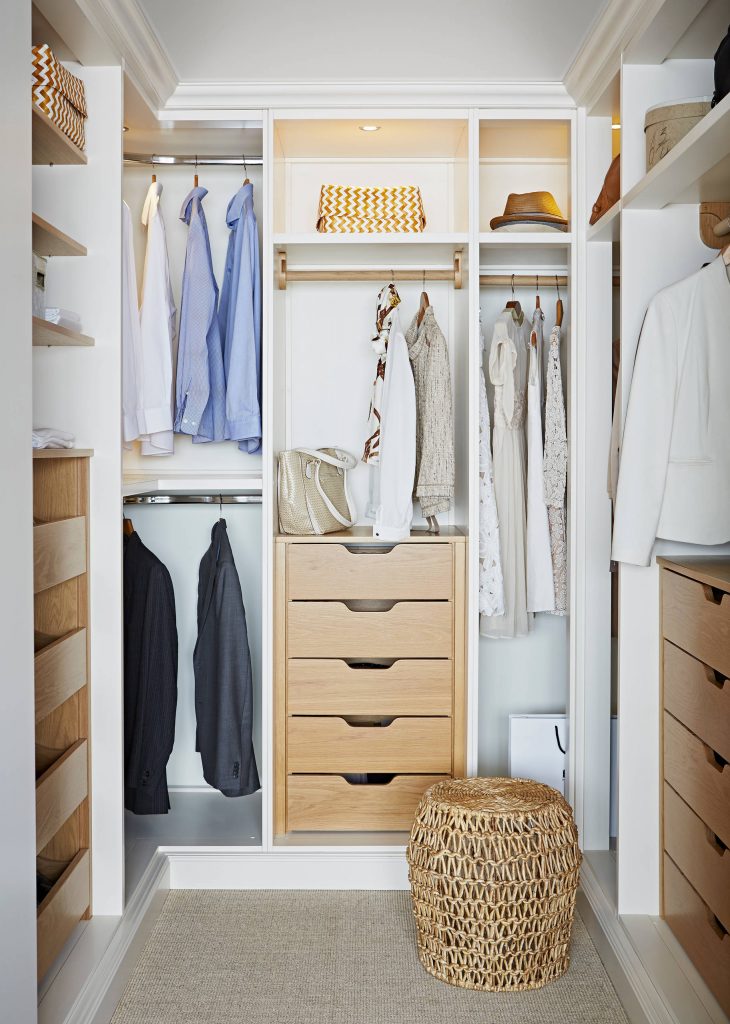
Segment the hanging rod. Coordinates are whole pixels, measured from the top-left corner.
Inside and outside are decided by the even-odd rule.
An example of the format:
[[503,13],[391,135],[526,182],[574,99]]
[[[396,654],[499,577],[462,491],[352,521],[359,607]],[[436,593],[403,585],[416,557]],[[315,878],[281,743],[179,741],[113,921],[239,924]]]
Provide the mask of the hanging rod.
[[400,281],[444,281],[453,282],[455,290],[463,287],[463,250],[456,250],[453,259],[453,268],[400,268],[391,266],[380,268],[363,268],[311,269],[307,270],[289,269],[287,265],[287,254],[283,250],[277,253],[276,277],[279,290],[285,290],[289,282],[359,281],[372,282],[382,282],[386,279],[392,279],[396,284]]
[[245,495],[241,494],[231,495],[226,494],[204,495],[197,494],[193,495],[166,495],[157,494],[153,495],[139,495],[125,496],[122,503],[126,505],[139,504],[149,505],[186,504],[210,504],[214,505],[233,504],[259,504],[263,501],[261,495]]
[[124,154],[124,160],[141,164],[160,166],[170,165],[211,166],[263,166],[263,155],[250,156],[242,154],[241,156],[200,156],[192,155],[180,156],[153,154],[131,154]]
[[480,274],[479,279],[480,286],[511,287],[526,287],[547,289],[554,286],[567,287],[568,279],[566,275],[543,274],[520,275],[503,274]]

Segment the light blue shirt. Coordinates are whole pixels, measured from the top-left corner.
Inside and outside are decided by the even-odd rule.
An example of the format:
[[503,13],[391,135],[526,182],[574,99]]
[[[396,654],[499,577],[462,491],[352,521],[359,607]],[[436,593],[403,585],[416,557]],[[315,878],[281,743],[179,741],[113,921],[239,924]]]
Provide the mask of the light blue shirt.
[[253,203],[253,185],[249,183],[242,186],[229,202],[226,219],[230,230],[219,312],[219,322],[223,346],[226,381],[225,437],[239,441],[239,450],[254,454],[261,449],[261,292],[258,229]]
[[192,435],[195,441],[225,440],[225,379],[222,347],[217,314],[218,288],[214,276],[207,225],[201,202],[207,191],[204,187],[194,187],[183,202],[180,219],[189,225],[182,288],[177,367],[175,432]]

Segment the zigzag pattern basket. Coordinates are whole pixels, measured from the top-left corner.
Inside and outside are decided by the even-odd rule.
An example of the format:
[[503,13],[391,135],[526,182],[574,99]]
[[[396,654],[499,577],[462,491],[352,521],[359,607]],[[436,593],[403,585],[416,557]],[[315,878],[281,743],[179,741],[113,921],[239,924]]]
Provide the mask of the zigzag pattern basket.
[[373,187],[322,185],[320,194],[317,230],[324,233],[333,232],[366,233],[420,232],[424,230],[426,223],[419,187],[415,186],[385,187]]
[[555,789],[529,780],[499,778],[450,780],[434,784],[420,800],[407,851],[413,910],[416,922],[419,959],[428,972],[442,981],[465,988],[492,991],[514,991],[538,988],[561,976],[568,969],[570,940],[581,859],[571,807]]
[[32,70],[33,78],[32,93],[33,103],[44,113],[82,150],[85,146],[85,121],[87,114],[84,82],[72,74],[57,61],[48,45],[44,44],[39,46],[34,46],[32,52]]

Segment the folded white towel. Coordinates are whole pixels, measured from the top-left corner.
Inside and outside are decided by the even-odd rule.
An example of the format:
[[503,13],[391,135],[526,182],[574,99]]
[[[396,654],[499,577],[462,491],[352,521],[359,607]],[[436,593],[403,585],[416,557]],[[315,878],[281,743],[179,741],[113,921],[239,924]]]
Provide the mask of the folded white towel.
[[80,330],[81,326],[81,319],[80,315],[73,311],[58,307],[45,307],[45,320],[54,324],[66,327],[75,330]]
[[35,449],[50,448],[71,448],[75,447],[75,435],[55,428],[33,428],[32,435],[32,446]]

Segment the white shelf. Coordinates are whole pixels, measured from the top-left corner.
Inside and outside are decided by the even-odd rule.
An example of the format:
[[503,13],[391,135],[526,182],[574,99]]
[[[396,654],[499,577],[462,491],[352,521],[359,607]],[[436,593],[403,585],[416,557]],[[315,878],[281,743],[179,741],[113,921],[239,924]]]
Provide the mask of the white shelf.
[[497,247],[505,245],[510,246],[569,246],[573,240],[572,232],[550,231],[543,232],[481,232],[479,238],[479,246]]
[[697,203],[705,201],[726,201],[730,190],[730,94],[713,109],[661,160],[622,198],[623,209],[660,209],[670,203]]
[[468,232],[439,233],[419,232],[397,233],[326,233],[312,232],[310,233],[277,233],[273,235],[273,245],[280,247],[289,247],[299,245],[371,245],[375,244],[398,245],[467,245],[469,238]]
[[620,238],[620,216],[622,205],[620,199],[602,216],[598,222],[588,228],[587,237],[587,241],[618,241]]
[[150,471],[131,473],[123,477],[121,497],[159,493],[177,493],[226,494],[261,493],[263,486],[261,473],[180,473]]

